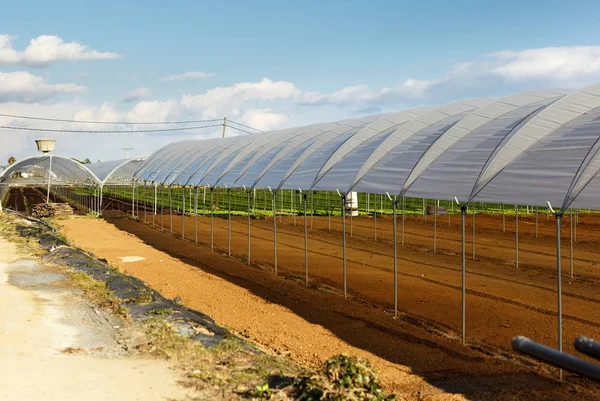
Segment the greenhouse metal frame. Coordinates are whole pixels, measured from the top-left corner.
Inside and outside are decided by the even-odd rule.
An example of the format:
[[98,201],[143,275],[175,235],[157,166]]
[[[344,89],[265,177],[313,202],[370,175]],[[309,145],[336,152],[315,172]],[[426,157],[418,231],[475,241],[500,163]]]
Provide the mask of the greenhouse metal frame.
[[[137,170],[121,181],[131,186],[132,215],[139,215],[140,197],[146,215],[147,204],[151,204],[152,224],[160,206],[163,219],[163,197],[166,188],[172,220],[173,191],[181,192],[182,211],[191,210],[198,217],[198,189],[210,192],[211,244],[213,250],[214,197],[222,189],[228,193],[228,254],[231,255],[231,192],[240,191],[245,194],[248,219],[248,241],[247,262],[250,263],[251,211],[256,209],[257,190],[263,190],[266,213],[267,189],[270,193],[273,218],[274,268],[277,273],[277,197],[284,198],[287,190],[294,214],[304,214],[305,279],[308,285],[307,201],[318,191],[326,191],[329,218],[331,218],[330,198],[337,193],[342,221],[343,272],[344,292],[346,296],[346,217],[358,193],[379,194],[379,203],[388,202],[392,208],[394,230],[394,310],[397,314],[397,207],[401,206],[403,243],[406,198],[433,199],[436,209],[440,200],[455,204],[462,216],[462,341],[465,342],[466,275],[465,222],[469,206],[482,202],[515,205],[516,227],[516,264],[518,268],[518,204],[548,208],[556,217],[558,320],[559,349],[562,349],[562,306],[560,242],[561,221],[564,213],[576,209],[600,209],[597,200],[600,196],[600,83],[579,90],[563,89],[529,91],[496,99],[470,99],[439,106],[420,107],[399,112],[234,137],[175,142],[157,151],[142,162]],[[473,212],[473,258],[475,254],[475,216]],[[437,212],[434,212],[434,250],[437,222]],[[186,188],[190,197],[186,208]],[[301,204],[293,205],[297,197]]]

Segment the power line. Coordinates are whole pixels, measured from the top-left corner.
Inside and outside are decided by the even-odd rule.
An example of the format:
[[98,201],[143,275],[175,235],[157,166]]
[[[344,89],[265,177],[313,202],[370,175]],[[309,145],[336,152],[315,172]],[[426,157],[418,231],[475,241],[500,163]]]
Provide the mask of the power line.
[[245,133],[252,134],[256,134],[256,132],[253,132],[242,129],[231,125],[229,125],[228,128],[231,128]]
[[263,132],[265,131],[246,125],[242,124],[232,120],[228,120],[228,122],[236,124],[243,127],[258,131],[259,132]]
[[191,120],[183,121],[152,122],[132,122],[102,121],[80,120],[61,119],[55,118],[49,118],[29,116],[6,114],[0,113],[0,117],[7,117],[20,119],[24,119],[46,121],[61,122],[76,123],[89,124],[126,125],[158,125],[179,124],[200,123],[222,121],[224,119]]
[[28,127],[8,126],[0,126],[0,129],[22,130],[33,131],[51,132],[68,133],[103,133],[101,134],[110,133],[147,133],[160,132],[179,131],[199,129],[204,128],[219,127],[224,124],[213,124],[211,125],[187,127],[172,128],[160,129],[138,130],[77,130],[57,129],[35,128]]

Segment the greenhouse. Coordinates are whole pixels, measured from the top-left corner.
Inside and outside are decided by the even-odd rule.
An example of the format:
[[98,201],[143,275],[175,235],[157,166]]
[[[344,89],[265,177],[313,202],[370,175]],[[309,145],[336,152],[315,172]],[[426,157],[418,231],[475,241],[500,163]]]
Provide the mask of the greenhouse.
[[[16,184],[37,186],[58,189],[58,194],[96,213],[125,213],[174,235],[174,214],[179,219],[181,238],[198,243],[198,216],[210,217],[208,247],[215,249],[215,216],[227,218],[227,243],[223,251],[232,256],[232,215],[247,217],[247,247],[242,258],[251,265],[252,218],[272,219],[273,268],[278,273],[278,220],[285,216],[293,220],[295,228],[298,216],[303,220],[304,282],[309,283],[309,253],[308,230],[315,215],[326,216],[328,234],[332,232],[332,218],[341,217],[341,232],[343,295],[347,295],[347,236],[353,236],[353,218],[360,215],[372,217],[373,239],[377,241],[377,217],[383,215],[392,216],[393,232],[394,315],[398,312],[398,244],[404,245],[405,215],[433,215],[433,254],[437,248],[438,211],[442,208],[446,214],[462,214],[462,340],[465,341],[466,278],[465,218],[472,211],[472,258],[475,259],[475,210],[501,212],[503,232],[506,224],[505,209],[515,214],[515,266],[519,269],[519,214],[534,212],[537,238],[540,212],[556,217],[557,269],[561,272],[560,235],[562,216],[569,213],[571,242],[570,273],[573,278],[573,222],[577,220],[577,209],[598,210],[600,193],[600,88],[600,84],[577,90],[559,89],[530,91],[496,99],[470,99],[439,106],[422,107],[396,112],[241,136],[177,142],[169,144],[148,157],[83,165],[59,156],[37,156],[17,162],[0,175],[0,190]],[[561,274],[558,274],[559,338],[562,334]],[[192,222],[194,232],[186,234],[186,219]]]

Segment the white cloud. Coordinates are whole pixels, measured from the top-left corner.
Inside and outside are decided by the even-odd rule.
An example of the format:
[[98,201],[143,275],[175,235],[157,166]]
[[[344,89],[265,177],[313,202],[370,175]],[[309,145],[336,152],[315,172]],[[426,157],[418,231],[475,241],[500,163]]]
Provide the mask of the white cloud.
[[66,42],[60,37],[53,35],[42,35],[32,39],[27,47],[20,51],[13,48],[12,42],[16,37],[2,33],[0,36],[0,64],[9,65],[21,65],[35,67],[43,67],[59,61],[83,61],[94,60],[115,59],[120,57],[117,53],[111,52],[100,52],[85,45],[82,45],[76,42]]
[[49,84],[45,82],[43,78],[23,71],[15,72],[0,72],[0,102],[17,101],[26,103],[40,101],[48,99],[62,93],[81,93],[87,91],[86,87],[71,83],[61,84]]
[[537,79],[564,80],[579,79],[583,77],[600,75],[600,46],[576,46],[574,47],[551,47],[518,51],[504,51],[490,54],[500,65],[493,69],[493,73],[511,80]]
[[192,71],[179,74],[168,76],[163,77],[158,80],[162,81],[181,81],[199,79],[205,79],[216,75],[213,73],[208,73],[201,71]]
[[151,91],[147,88],[143,87],[139,87],[128,93],[121,98],[121,102],[124,103],[133,103],[141,100],[149,96],[150,92]]

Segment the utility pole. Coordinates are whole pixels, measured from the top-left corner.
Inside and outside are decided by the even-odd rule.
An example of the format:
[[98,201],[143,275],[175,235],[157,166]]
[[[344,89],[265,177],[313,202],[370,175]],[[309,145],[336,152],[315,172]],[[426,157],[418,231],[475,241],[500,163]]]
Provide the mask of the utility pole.
[[226,137],[225,136],[227,120],[227,117],[224,117],[223,127],[222,134],[222,138]]

